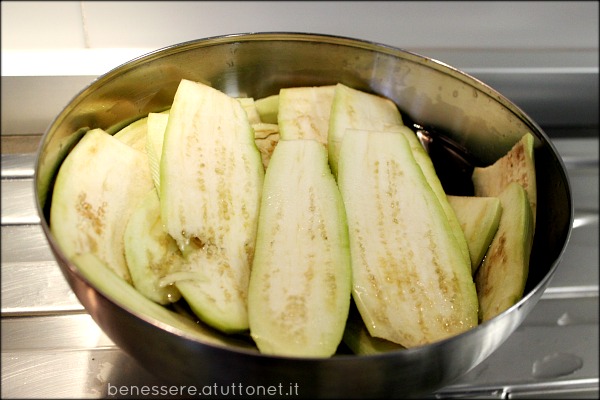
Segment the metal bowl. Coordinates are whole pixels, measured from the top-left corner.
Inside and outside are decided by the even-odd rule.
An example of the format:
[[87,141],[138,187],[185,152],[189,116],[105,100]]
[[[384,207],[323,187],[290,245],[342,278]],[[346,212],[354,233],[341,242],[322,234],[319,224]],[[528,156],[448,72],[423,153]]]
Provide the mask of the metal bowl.
[[[564,166],[556,150],[542,129],[514,104],[484,83],[456,69],[435,60],[386,45],[336,36],[298,33],[254,33],[221,36],[182,43],[153,52],[124,64],[101,76],[75,96],[50,125],[41,142],[35,169],[36,199],[43,229],[52,250],[73,291],[97,323],[117,345],[158,376],[174,384],[258,387],[272,386],[286,391],[296,389],[298,397],[402,397],[421,396],[443,387],[475,367],[497,349],[521,323],[539,300],[557,267],[571,232],[573,209],[570,187]],[[429,345],[377,355],[361,356],[341,353],[327,359],[303,359],[267,356],[241,348],[224,348],[200,342],[151,318],[126,309],[90,284],[57,246],[48,225],[53,181],[62,161],[81,136],[81,128],[101,128],[112,132],[137,119],[169,107],[181,78],[202,81],[233,96],[262,97],[276,93],[283,87],[335,84],[339,82],[358,89],[383,95],[393,100],[406,119],[440,133],[438,137],[468,151],[470,157],[485,165],[502,156],[527,130],[534,135],[538,197],[537,224],[525,296],[518,303],[495,318],[455,337]]]

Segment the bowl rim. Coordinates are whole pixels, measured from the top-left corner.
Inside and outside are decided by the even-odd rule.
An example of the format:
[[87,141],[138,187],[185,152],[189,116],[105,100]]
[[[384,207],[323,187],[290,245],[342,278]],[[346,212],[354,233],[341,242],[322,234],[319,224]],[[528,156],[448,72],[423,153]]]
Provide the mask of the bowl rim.
[[[447,347],[448,343],[466,340],[467,337],[479,335],[482,330],[494,329],[490,325],[500,325],[505,318],[515,310],[521,308],[533,298],[542,296],[541,287],[546,287],[559,265],[572,233],[574,213],[570,180],[565,165],[556,148],[541,127],[516,105],[506,97],[482,81],[446,63],[403,48],[368,40],[332,34],[285,31],[267,31],[261,32],[231,33],[190,40],[161,47],[136,57],[117,66],[97,77],[73,96],[50,123],[42,136],[36,155],[33,181],[36,206],[42,228],[55,257],[65,265],[78,278],[94,289],[101,297],[147,324],[165,331],[198,345],[265,359],[277,359],[304,364],[309,364],[314,362],[335,364],[349,359],[356,360],[365,360],[408,357],[422,352],[424,348],[435,349]],[[48,138],[60,120],[78,100],[83,100],[88,92],[121,74],[146,62],[196,48],[232,44],[237,42],[268,41],[275,40],[297,42],[325,42],[329,44],[337,44],[379,52],[395,57],[406,56],[412,61],[424,62],[437,71],[449,74],[467,84],[477,84],[478,88],[508,108],[535,131],[534,136],[539,142],[541,134],[544,142],[555,155],[564,179],[569,199],[569,227],[561,250],[544,277],[515,304],[497,316],[457,335],[431,343],[411,348],[406,348],[374,354],[336,354],[331,358],[309,357],[294,357],[264,354],[257,351],[204,342],[179,329],[140,312],[133,310],[113,300],[110,296],[96,288],[79,270],[77,266],[63,254],[55,240],[41,205],[37,183],[39,179],[39,170],[44,148]]]

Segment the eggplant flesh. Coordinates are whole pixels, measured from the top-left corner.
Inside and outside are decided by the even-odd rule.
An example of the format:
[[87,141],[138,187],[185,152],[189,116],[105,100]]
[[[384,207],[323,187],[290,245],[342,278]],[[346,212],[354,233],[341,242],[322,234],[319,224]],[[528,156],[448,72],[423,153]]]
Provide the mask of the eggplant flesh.
[[350,305],[351,289],[351,273],[346,220],[341,196],[327,163],[327,150],[317,140],[297,139],[280,141],[274,151],[266,174],[259,220],[257,241],[249,288],[249,311],[250,333],[262,353],[301,357],[327,357],[333,355],[342,339]]
[[358,130],[349,130],[345,133],[340,152],[338,182],[347,215],[353,275],[353,298],[371,336],[388,340],[409,348],[441,340],[470,329],[478,324],[478,302],[469,261],[465,259],[443,209],[413,155],[409,144],[405,137],[396,133]]

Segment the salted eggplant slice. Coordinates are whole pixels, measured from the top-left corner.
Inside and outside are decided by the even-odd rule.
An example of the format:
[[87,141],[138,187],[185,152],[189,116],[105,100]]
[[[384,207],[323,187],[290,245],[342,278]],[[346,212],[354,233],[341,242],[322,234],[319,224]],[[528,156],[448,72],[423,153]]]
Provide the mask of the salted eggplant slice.
[[475,281],[480,305],[479,318],[484,322],[496,316],[509,308],[519,301],[523,296],[529,269],[529,262],[533,238],[533,218],[526,191],[518,182],[510,182],[498,196],[501,203],[502,213],[497,231],[475,276]]
[[225,332],[235,332],[248,330],[247,295],[250,267],[253,258],[259,209],[264,173],[261,157],[254,140],[254,134],[245,111],[238,100],[204,84],[183,79],[176,92],[165,133],[160,164],[160,190],[161,218],[167,233],[173,237],[187,260],[185,273],[175,284],[192,309],[203,321]]
[[281,140],[274,151],[265,177],[256,248],[249,288],[249,314],[251,335],[262,353],[298,357],[327,357],[334,354],[342,338],[350,304],[351,275],[347,228],[343,204],[337,186],[328,166],[326,149],[317,140]]
[[420,167],[428,184],[436,195],[451,227],[453,233],[464,257],[470,264],[471,260],[468,243],[465,235],[455,211],[448,201],[448,197],[444,190],[433,163],[428,153],[427,153],[414,132],[409,128],[405,126],[400,126],[397,129],[400,134],[404,135],[409,144],[416,162]]
[[88,131],[68,155],[59,170],[54,188],[50,213],[50,228],[60,248],[68,258],[83,253],[93,253],[119,276],[130,283],[131,279],[124,253],[124,234],[129,217],[146,194],[152,189],[153,185],[146,154],[131,147],[99,128]]
[[502,211],[500,200],[496,197],[461,196],[449,195],[447,198],[455,213],[468,244],[469,256],[471,263],[472,273],[475,273],[488,249],[491,242],[497,231]]
[[255,106],[260,118],[261,122],[266,123],[278,124],[279,97],[279,93],[265,97],[261,98],[255,100]]
[[158,194],[155,188],[152,188],[139,204],[133,212],[128,221],[124,235],[124,246],[126,259],[133,285],[142,295],[159,304],[168,304],[178,301],[182,295],[172,282],[163,281],[181,267],[183,259],[175,241],[164,231],[160,217],[160,204]]
[[475,167],[472,175],[472,179],[476,196],[498,196],[510,182],[517,182],[525,189],[531,209],[533,217],[533,223],[535,228],[537,204],[537,190],[534,151],[534,136],[530,133],[526,133],[521,138],[506,154],[491,165],[484,167]]
[[435,342],[463,332],[477,325],[478,303],[470,265],[463,255],[440,203],[415,159],[407,139],[398,133],[349,130],[345,133],[340,152],[338,182],[347,215],[353,275],[353,298],[367,328],[372,336],[392,341],[408,348]]
[[358,129],[380,131],[397,130],[397,127],[403,125],[402,117],[397,107],[390,99],[352,88],[338,82],[335,89],[330,117],[327,146],[330,166],[333,173],[337,178],[340,147],[345,134],[348,129]]
[[160,192],[160,161],[162,154],[162,150],[164,139],[165,130],[168,122],[169,110],[161,113],[149,113],[147,119],[147,131],[145,149],[148,159],[150,169],[157,192]]
[[142,315],[156,320],[160,328],[176,333],[205,343],[224,348],[237,348],[256,352],[256,348],[249,342],[239,338],[220,334],[210,327],[194,321],[183,315],[170,310],[148,299],[131,285],[124,281],[102,260],[92,253],[80,253],[73,257],[72,261],[77,266],[84,277],[99,291],[121,306],[134,313],[138,313]]
[[285,140],[298,139],[311,139],[320,142],[322,145],[327,146],[330,116],[335,89],[335,86],[316,86],[314,87],[304,87],[284,88],[280,90],[279,98],[278,123],[280,130],[281,139]]
[[143,117],[129,124],[115,133],[113,136],[121,141],[126,144],[137,150],[144,151],[145,144],[146,140],[147,128],[147,117]]

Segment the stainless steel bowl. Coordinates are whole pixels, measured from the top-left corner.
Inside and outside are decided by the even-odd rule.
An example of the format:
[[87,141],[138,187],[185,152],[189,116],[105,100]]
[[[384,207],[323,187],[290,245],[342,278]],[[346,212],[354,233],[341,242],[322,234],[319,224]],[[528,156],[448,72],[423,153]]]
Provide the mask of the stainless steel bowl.
[[[421,396],[447,385],[476,366],[498,348],[519,325],[537,303],[556,269],[570,235],[573,216],[572,196],[565,168],[556,150],[542,129],[514,104],[490,87],[465,73],[435,60],[385,45],[336,36],[295,33],[255,33],[223,36],[182,43],[153,52],[124,64],[100,77],[74,97],[50,125],[40,145],[35,171],[36,199],[43,229],[58,263],[75,294],[97,323],[116,344],[159,377],[177,384],[200,385],[280,386],[285,390],[297,387],[298,397],[400,397]],[[277,93],[282,87],[343,83],[356,88],[386,96],[394,101],[408,120],[442,133],[437,139],[446,139],[468,150],[469,155],[482,164],[489,163],[504,154],[525,131],[534,134],[538,192],[537,225],[525,297],[506,312],[468,332],[434,344],[372,356],[338,354],[329,359],[296,359],[263,355],[240,348],[223,348],[199,342],[148,317],[124,308],[91,285],[61,251],[50,232],[48,215],[54,177],[65,156],[81,136],[81,128],[102,128],[112,132],[132,121],[170,106],[178,83],[183,78],[205,82],[233,96],[250,96],[258,98]]]

